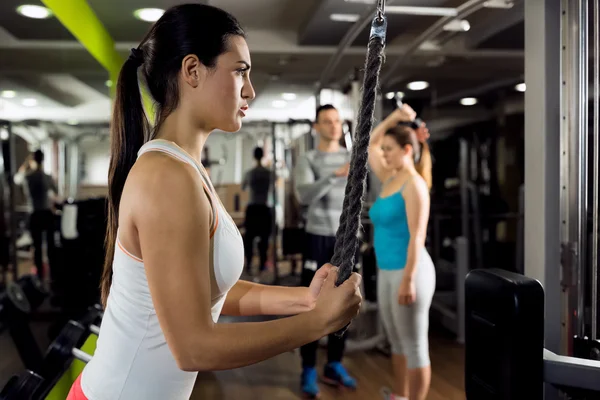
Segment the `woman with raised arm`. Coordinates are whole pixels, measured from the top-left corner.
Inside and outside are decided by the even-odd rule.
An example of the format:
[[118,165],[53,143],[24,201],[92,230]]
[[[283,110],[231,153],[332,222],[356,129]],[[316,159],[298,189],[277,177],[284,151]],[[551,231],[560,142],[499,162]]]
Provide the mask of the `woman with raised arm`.
[[[109,176],[109,223],[106,243],[108,248],[102,283],[102,295],[105,311],[95,354],[73,386],[68,399],[111,400],[184,400],[190,397],[198,371],[213,371],[246,366],[294,349],[343,328],[357,315],[360,305],[359,276],[355,274],[345,284],[335,287],[336,269],[330,266],[321,267],[309,288],[289,288],[260,285],[239,280],[245,262],[242,237],[220,201],[200,160],[207,136],[215,129],[230,132],[238,131],[249,103],[255,95],[249,76],[251,61],[243,30],[233,16],[217,8],[199,4],[171,7],[154,25],[123,66],[119,77],[111,127],[111,158]],[[217,320],[222,315],[294,315],[268,322],[219,324]],[[138,79],[145,84],[156,105],[156,126],[150,130],[142,103]]]
[[[385,400],[424,400],[428,393],[431,375],[428,339],[429,311],[435,287],[435,272],[433,263],[425,247],[425,242],[429,213],[429,190],[431,183],[431,159],[426,146],[421,143],[416,131],[411,127],[417,114],[406,104],[391,114],[372,131],[369,152],[369,165],[383,185],[379,196],[369,212],[374,228],[374,246],[378,267],[378,303],[380,315],[392,348],[392,360],[395,380],[393,390],[384,389],[383,393]],[[424,124],[417,128],[423,142],[429,135]]]

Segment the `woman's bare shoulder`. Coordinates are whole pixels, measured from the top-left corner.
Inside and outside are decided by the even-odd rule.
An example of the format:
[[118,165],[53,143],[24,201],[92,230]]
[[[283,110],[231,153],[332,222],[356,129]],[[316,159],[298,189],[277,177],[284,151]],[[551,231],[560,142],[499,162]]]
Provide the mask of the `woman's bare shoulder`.
[[141,156],[134,165],[130,172],[127,180],[127,184],[145,193],[151,194],[154,190],[164,194],[164,189],[177,186],[186,188],[189,185],[202,187],[202,181],[196,168],[188,163],[184,162],[169,155],[159,152],[149,152]]
[[429,190],[426,181],[420,174],[416,173],[408,180],[407,185],[407,191],[417,195],[416,197],[420,198],[424,196],[429,196]]
[[158,152],[150,152],[141,156],[134,165],[129,174],[124,188],[121,208],[129,208],[134,216],[142,216],[148,213],[161,212],[181,213],[191,212],[190,208],[199,207],[208,202],[203,193],[202,179],[195,167],[168,155]]

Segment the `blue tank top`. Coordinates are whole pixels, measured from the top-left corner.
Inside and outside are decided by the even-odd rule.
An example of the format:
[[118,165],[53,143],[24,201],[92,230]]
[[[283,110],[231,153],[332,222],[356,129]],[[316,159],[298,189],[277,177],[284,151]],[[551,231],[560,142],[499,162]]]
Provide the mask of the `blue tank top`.
[[369,211],[369,215],[373,224],[374,230],[374,248],[378,266],[382,270],[397,270],[405,268],[410,238],[410,233],[407,219],[405,203],[402,193],[406,184],[406,182],[400,190],[389,196],[385,197],[378,197]]

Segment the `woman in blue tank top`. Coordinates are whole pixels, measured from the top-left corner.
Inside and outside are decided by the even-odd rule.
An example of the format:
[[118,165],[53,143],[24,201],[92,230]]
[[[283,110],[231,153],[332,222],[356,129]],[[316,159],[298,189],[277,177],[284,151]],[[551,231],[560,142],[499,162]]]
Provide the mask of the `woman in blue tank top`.
[[392,358],[395,381],[393,391],[386,389],[383,394],[386,400],[424,400],[428,393],[431,376],[428,339],[429,311],[435,287],[435,270],[431,259],[425,248],[425,241],[429,212],[429,190],[431,182],[431,160],[426,144],[421,144],[419,136],[428,135],[426,127],[422,125],[418,133],[409,126],[417,115],[407,104],[394,112],[373,131],[369,151],[369,164],[382,183],[381,193],[369,211],[374,228],[374,246],[378,267],[378,303],[380,315],[392,348]]

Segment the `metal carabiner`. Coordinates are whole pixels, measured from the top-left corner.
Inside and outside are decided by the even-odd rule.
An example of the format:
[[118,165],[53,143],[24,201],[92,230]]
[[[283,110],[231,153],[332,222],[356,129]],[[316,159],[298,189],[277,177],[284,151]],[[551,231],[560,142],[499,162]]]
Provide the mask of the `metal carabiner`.
[[385,15],[385,0],[378,0],[377,7],[377,15],[373,20],[371,26],[370,36],[370,40],[376,37],[380,38],[385,45],[386,37],[387,25],[387,21]]
[[385,15],[385,5],[386,1],[384,0],[378,0],[377,5],[377,17],[380,22],[382,21]]

